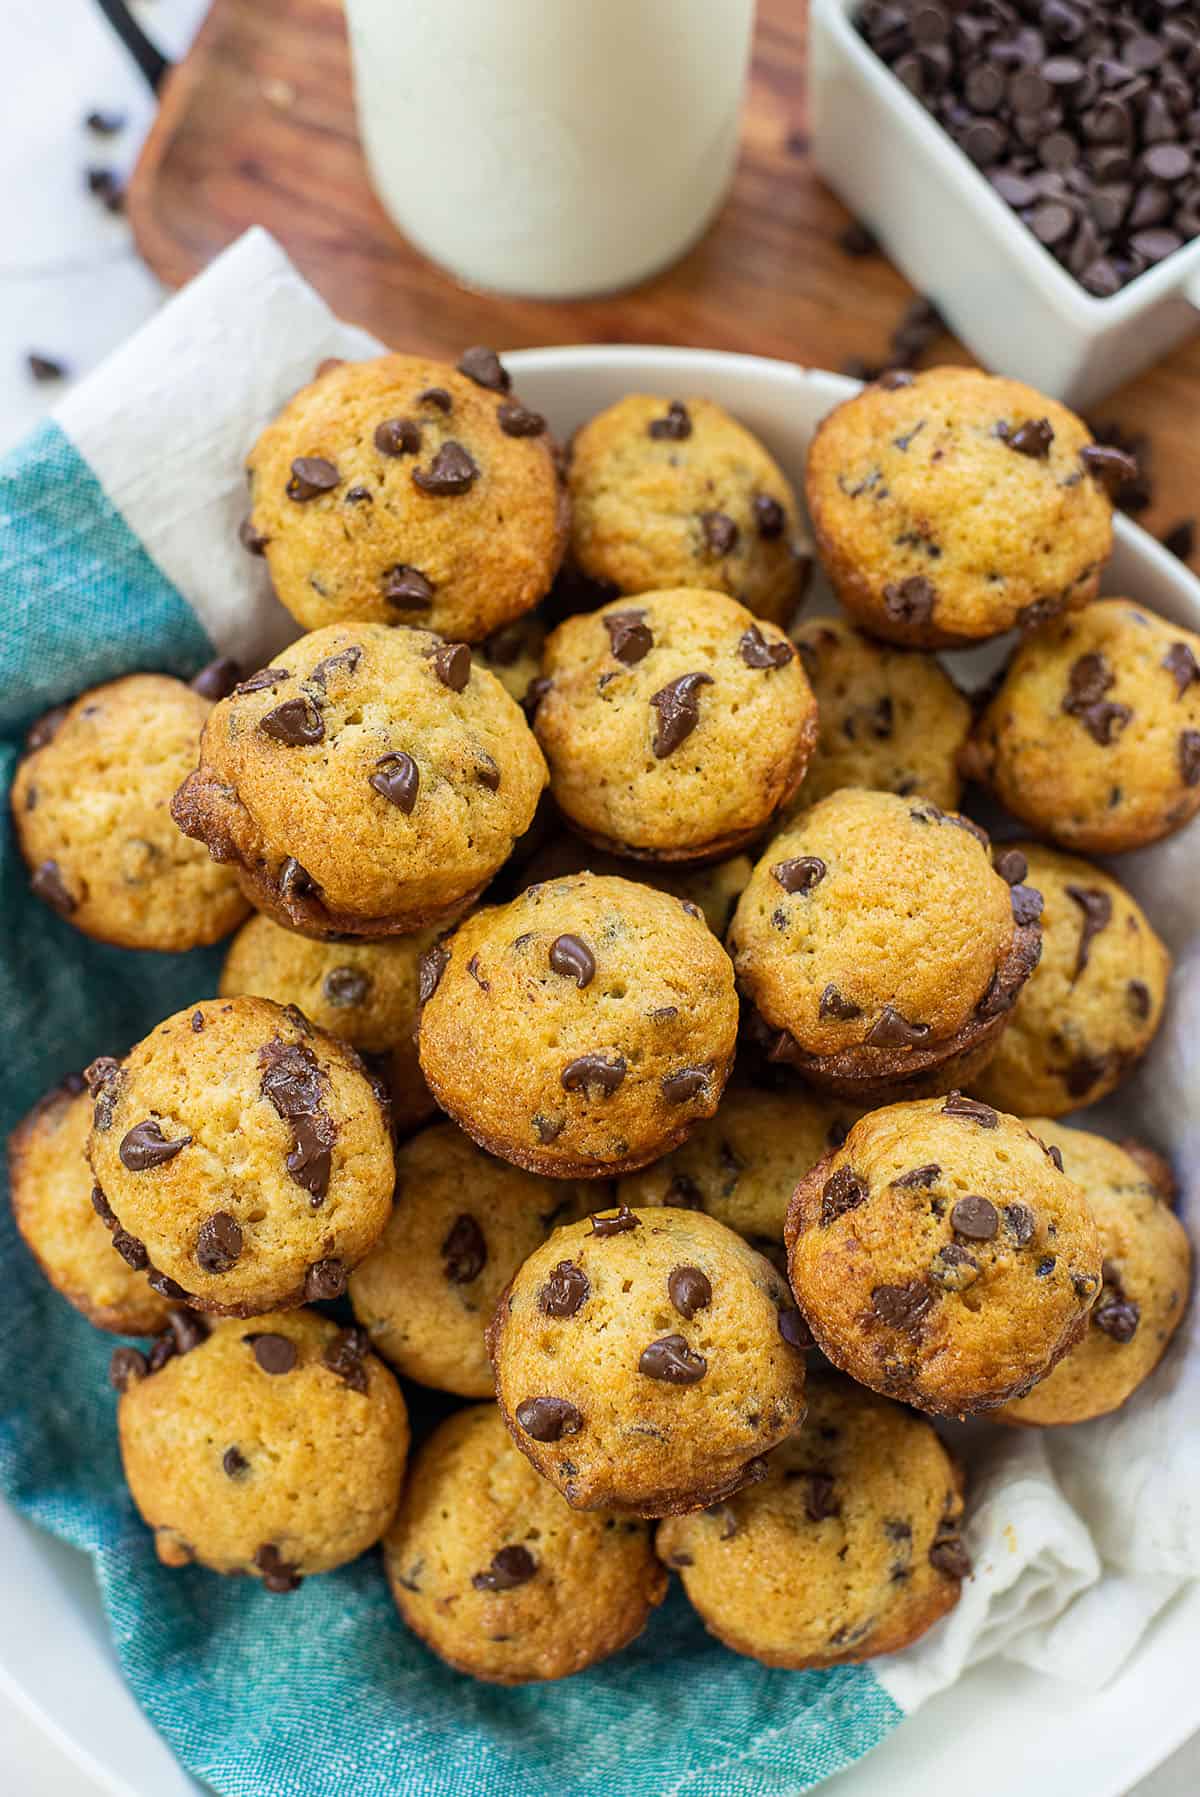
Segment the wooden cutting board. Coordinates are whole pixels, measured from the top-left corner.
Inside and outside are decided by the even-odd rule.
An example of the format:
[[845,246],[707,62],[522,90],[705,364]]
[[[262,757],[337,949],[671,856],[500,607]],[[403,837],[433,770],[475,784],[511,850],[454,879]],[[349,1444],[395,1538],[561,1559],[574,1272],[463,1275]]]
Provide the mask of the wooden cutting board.
[[[152,269],[171,285],[181,285],[251,224],[265,225],[336,311],[399,349],[447,355],[479,340],[504,348],[579,342],[675,343],[752,352],[839,370],[853,358],[880,362],[912,291],[882,256],[852,258],[837,243],[849,216],[813,172],[806,133],[804,8],[794,0],[760,0],[740,165],[728,204],[703,241],[669,271],[625,294],[568,303],[493,297],[463,288],[404,242],[371,193],[355,129],[348,50],[340,0],[216,0],[188,56],[167,78],[160,110],[129,186],[128,209],[139,248]],[[1156,498],[1140,520],[1160,533],[1200,508],[1200,344],[1199,339],[1106,402],[1102,415],[1153,440]],[[960,345],[945,337],[925,359],[970,361]]]

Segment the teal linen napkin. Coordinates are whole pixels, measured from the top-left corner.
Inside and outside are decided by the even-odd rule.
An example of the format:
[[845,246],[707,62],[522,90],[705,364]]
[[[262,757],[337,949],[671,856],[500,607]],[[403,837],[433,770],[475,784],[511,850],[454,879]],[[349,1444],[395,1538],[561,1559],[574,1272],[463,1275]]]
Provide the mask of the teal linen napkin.
[[[0,1253],[5,1293],[0,1319],[0,1490],[23,1515],[91,1555],[123,1671],[137,1699],[186,1767],[230,1797],[678,1797],[777,1797],[802,1791],[870,1750],[903,1714],[867,1667],[795,1674],[762,1668],[711,1643],[677,1589],[637,1642],[608,1663],[563,1683],[509,1691],[478,1684],[444,1667],[403,1627],[391,1604],[377,1553],[280,1597],[252,1581],[161,1567],[121,1480],[107,1367],[114,1340],[95,1331],[47,1286],[17,1235],[7,1202],[0,1204]],[[0,1011],[6,1031],[0,1117],[5,1136],[46,1087],[99,1053],[119,1053],[170,1012],[214,991],[221,951],[159,957],[92,944],[31,896],[8,818],[7,793],[24,729],[49,706],[119,672],[158,668],[188,677],[214,653],[240,647],[246,635],[205,629],[214,604],[184,600],[112,502],[71,436],[51,422],[0,464],[0,771],[6,807],[0,859]],[[131,469],[128,418],[121,473],[134,493],[160,448],[147,434],[138,469]]]

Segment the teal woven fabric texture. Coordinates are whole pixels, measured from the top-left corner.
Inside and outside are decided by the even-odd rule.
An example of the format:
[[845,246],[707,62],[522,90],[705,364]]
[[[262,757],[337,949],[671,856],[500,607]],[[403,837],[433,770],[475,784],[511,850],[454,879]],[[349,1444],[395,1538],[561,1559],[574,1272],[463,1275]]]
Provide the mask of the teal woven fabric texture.
[[[136,1697],[184,1764],[226,1797],[623,1797],[792,1797],[867,1752],[900,1720],[900,1711],[865,1667],[799,1674],[763,1669],[712,1644],[677,1590],[634,1646],[608,1663],[565,1683],[508,1691],[477,1684],[443,1667],[398,1622],[375,1554],[286,1596],[270,1595],[255,1582],[161,1568],[122,1483],[107,1370],[113,1339],[97,1333],[47,1287],[16,1233],[7,1201],[0,1205],[0,1258],[6,1273],[0,1316],[0,1489],[23,1514],[92,1556],[124,1673]],[[119,673],[152,667],[190,676],[214,651],[192,610],[152,563],[62,432],[48,424],[0,466],[0,764],[6,823],[0,854],[0,1012],[5,1024],[5,1078],[0,1084],[0,1121],[6,1134],[45,1088],[98,1053],[120,1053],[171,1011],[215,990],[219,950],[172,957],[116,951],[89,942],[32,897],[7,816],[7,795],[23,729],[49,705]]]

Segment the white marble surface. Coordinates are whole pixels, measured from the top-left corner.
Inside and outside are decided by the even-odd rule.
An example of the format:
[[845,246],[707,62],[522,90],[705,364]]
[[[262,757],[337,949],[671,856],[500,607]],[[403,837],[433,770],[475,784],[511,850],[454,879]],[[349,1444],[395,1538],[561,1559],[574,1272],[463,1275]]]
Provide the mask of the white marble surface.
[[[152,114],[152,97],[91,0],[1,0],[9,55],[15,51],[19,80],[8,82],[0,122],[0,183],[7,214],[4,250],[0,254],[0,452],[18,440],[62,391],[58,384],[36,385],[25,359],[30,350],[63,361],[75,377],[90,369],[152,313],[163,297],[158,284],[136,258],[127,225],[87,192],[84,171],[91,163],[128,171]],[[30,1718],[0,1696],[0,1782],[6,1797],[102,1797],[101,1788],[71,1763]],[[136,11],[168,54],[178,54],[204,11],[205,0],[142,0]],[[1195,1797],[1200,1788],[1200,1743],[1198,1736],[1128,1797]],[[120,134],[107,139],[88,132],[82,120],[94,108],[124,112],[129,122]]]

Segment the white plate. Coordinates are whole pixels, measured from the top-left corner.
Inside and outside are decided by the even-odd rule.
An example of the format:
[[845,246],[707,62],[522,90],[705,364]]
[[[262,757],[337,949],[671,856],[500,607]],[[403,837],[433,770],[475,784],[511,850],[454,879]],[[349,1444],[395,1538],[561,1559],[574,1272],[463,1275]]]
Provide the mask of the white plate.
[[[958,1783],[974,1797],[1011,1797],[1020,1790],[1070,1797],[1120,1797],[1200,1727],[1200,1684],[1194,1676],[1195,1645],[1200,1636],[1200,1586],[1189,1589],[1158,1619],[1120,1675],[1101,1693],[1093,1693],[997,1660],[978,1668],[899,1727],[876,1751],[824,1787],[833,1797],[924,1797]],[[32,1529],[0,1503],[0,1564],[8,1569],[0,1619],[0,1687],[36,1717],[88,1775],[116,1797],[195,1797],[201,1787],[183,1773],[132,1699],[121,1678],[88,1562],[74,1550]],[[564,435],[590,414],[629,391],[708,395],[728,407],[762,436],[799,486],[807,443],[821,416],[856,388],[844,377],[761,359],[700,351],[599,346],[523,352],[505,356],[525,400],[546,413],[554,429]],[[1105,581],[1106,591],[1127,593],[1194,630],[1200,630],[1200,585],[1174,557],[1124,517],[1117,518],[1116,551]]]

